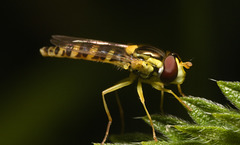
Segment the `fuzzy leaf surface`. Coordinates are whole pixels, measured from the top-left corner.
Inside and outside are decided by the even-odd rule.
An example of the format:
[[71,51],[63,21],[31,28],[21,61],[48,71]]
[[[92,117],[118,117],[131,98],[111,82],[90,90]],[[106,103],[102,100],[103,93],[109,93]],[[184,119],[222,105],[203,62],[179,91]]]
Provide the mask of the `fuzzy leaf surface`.
[[240,109],[240,82],[235,82],[221,81],[217,81],[217,83],[219,87],[227,99],[234,105],[239,109]]

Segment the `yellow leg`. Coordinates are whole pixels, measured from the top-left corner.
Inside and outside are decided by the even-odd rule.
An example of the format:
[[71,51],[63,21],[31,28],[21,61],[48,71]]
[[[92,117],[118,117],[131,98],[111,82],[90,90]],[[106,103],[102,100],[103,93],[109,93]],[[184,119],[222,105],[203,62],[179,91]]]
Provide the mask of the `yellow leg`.
[[121,134],[125,133],[124,132],[125,127],[124,118],[124,112],[120,101],[119,96],[116,90],[115,93],[116,91],[115,95],[116,93],[116,98],[119,110],[121,121]]
[[141,81],[139,80],[138,79],[137,90],[138,94],[140,98],[140,100],[144,108],[149,120],[152,127],[153,137],[153,138],[156,142],[157,140],[156,136],[155,131],[151,117],[147,109],[145,104],[145,100],[143,94]]
[[186,96],[182,91],[180,84],[178,84],[177,87],[180,94],[181,95],[184,97]]
[[162,89],[161,93],[161,97],[160,108],[162,114],[164,114],[163,106],[164,98],[164,91]]
[[105,111],[107,115],[109,121],[108,122],[107,128],[106,131],[105,136],[101,144],[105,144],[104,143],[106,140],[108,136],[110,128],[112,122],[112,118],[109,111],[105,98],[105,95],[111,92],[115,91],[131,84],[133,83],[131,82],[133,82],[135,78],[134,76],[130,76],[129,78],[123,80],[119,83],[107,89],[102,92],[102,97]]
[[179,98],[172,90],[166,89],[160,86],[163,84],[158,82],[154,82],[150,84],[156,89],[160,91],[163,91],[171,94],[184,106],[190,111],[192,111],[192,109]]

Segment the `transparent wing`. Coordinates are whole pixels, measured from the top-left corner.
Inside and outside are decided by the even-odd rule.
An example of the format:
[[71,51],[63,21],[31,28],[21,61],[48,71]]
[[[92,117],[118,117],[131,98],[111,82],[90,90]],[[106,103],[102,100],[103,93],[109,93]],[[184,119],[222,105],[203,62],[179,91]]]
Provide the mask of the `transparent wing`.
[[90,44],[110,46],[124,48],[128,47],[128,45],[115,43],[103,41],[91,39],[82,38],[66,36],[62,35],[53,35],[51,41],[51,43],[55,45],[60,47],[64,47],[64,46],[72,44],[75,45],[86,44]]
[[86,55],[90,53],[90,49],[94,47],[97,47],[98,49],[97,54],[96,52],[95,56],[100,57],[106,57],[107,54],[111,51],[113,51],[113,58],[116,60],[126,61],[130,62],[132,57],[127,54],[125,50],[126,47],[128,47],[128,45],[115,43],[97,40],[91,39],[82,38],[74,37],[59,35],[53,35],[51,40],[50,40],[52,44],[53,44],[64,49],[69,49],[69,47],[74,48],[79,48],[77,49],[71,49],[71,51],[74,51],[82,54],[86,54]]

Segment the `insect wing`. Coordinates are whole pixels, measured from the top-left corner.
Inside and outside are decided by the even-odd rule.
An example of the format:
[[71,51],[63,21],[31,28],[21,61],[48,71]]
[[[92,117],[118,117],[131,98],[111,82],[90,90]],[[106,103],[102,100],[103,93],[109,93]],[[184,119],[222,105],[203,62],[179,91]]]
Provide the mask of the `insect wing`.
[[61,35],[53,35],[51,40],[50,40],[52,44],[53,44],[64,49],[69,50],[70,47],[72,52],[73,51],[78,52],[78,53],[87,55],[91,53],[91,49],[94,47],[97,48],[97,51],[95,55],[97,57],[99,57],[104,58],[111,50],[113,56],[113,60],[119,61],[123,61],[127,62],[131,61],[131,56],[128,55],[125,50],[128,46],[129,45],[115,43],[97,40],[91,39],[82,38],[65,36]]
[[61,35],[53,35],[51,41],[51,43],[57,46],[62,47],[63,47],[70,44],[81,44],[85,43],[86,44],[90,44],[103,45],[119,47],[124,48],[128,47],[128,45],[115,43],[111,42],[102,41],[98,40],[82,38],[77,37],[73,37]]

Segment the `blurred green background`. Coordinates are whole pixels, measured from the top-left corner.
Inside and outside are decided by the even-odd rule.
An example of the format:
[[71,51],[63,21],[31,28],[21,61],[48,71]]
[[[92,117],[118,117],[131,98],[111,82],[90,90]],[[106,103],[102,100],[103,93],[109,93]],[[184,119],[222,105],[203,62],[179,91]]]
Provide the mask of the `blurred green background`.
[[[1,18],[2,29],[1,74],[0,109],[0,145],[68,145],[89,144],[93,142],[101,142],[104,135],[107,123],[107,118],[101,101],[101,91],[111,86],[118,81],[128,76],[128,72],[120,71],[113,66],[106,64],[77,60],[50,58],[43,58],[39,52],[39,47],[51,45],[49,40],[52,34],[68,35],[121,43],[147,44],[178,53],[184,61],[192,61],[193,67],[187,71],[187,78],[182,87],[185,94],[204,97],[223,104],[229,105],[214,82],[208,79],[235,81],[239,80],[240,16],[240,2],[233,0],[226,1],[210,0],[178,0],[168,1],[164,0],[152,1],[126,1],[116,1],[58,0],[21,0],[17,1],[2,1]],[[151,133],[151,129],[142,121],[133,117],[146,115],[136,93],[136,84],[118,91],[125,114],[126,132],[140,132]],[[149,86],[143,85],[147,105],[151,114],[160,112],[160,93]],[[185,110],[171,95],[165,94],[164,108],[166,113],[189,119]],[[107,95],[107,101],[114,120],[109,134],[118,134],[121,128],[118,109],[114,93]],[[169,86],[172,90],[176,91],[176,86]]]

